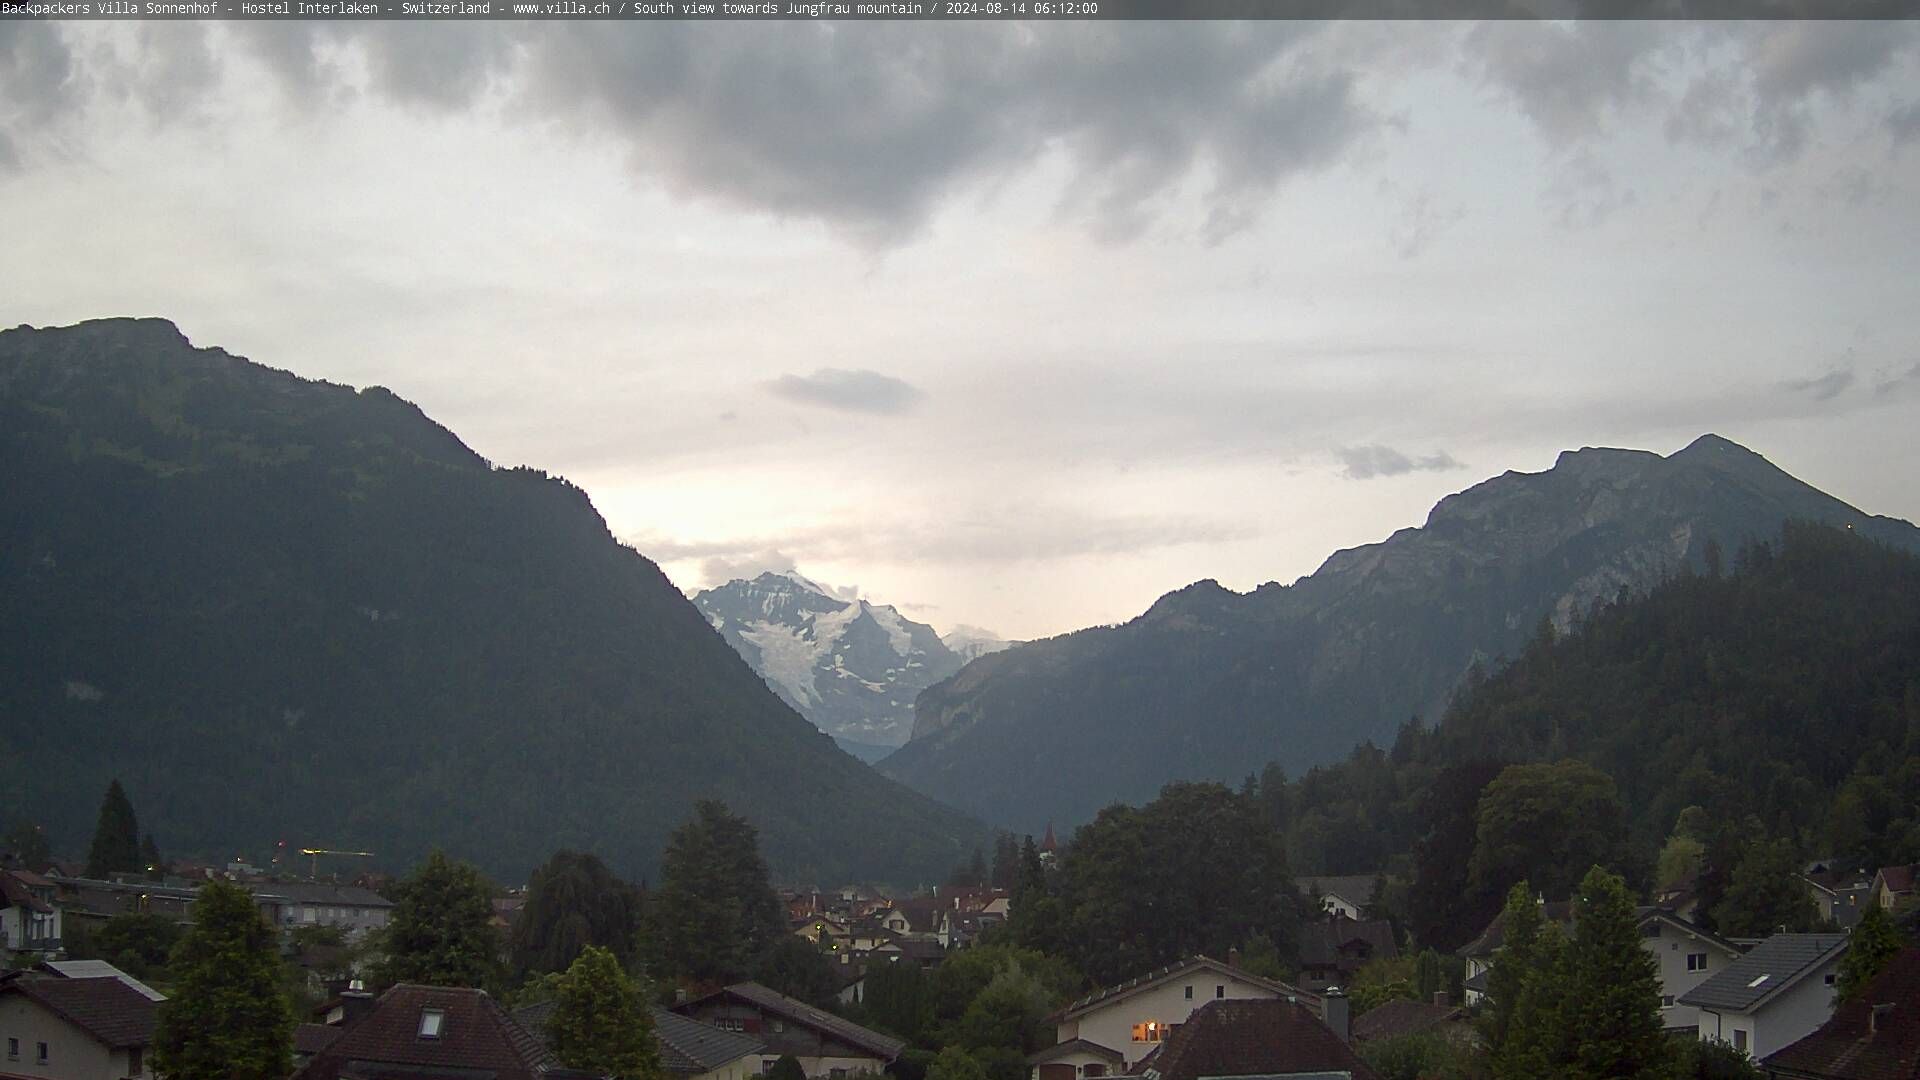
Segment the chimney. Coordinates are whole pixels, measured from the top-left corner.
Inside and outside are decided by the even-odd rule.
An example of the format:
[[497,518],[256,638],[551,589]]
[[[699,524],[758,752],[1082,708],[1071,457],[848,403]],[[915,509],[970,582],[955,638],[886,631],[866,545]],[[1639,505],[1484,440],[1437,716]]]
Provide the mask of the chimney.
[[1446,991],[1443,990],[1434,992],[1433,997],[1433,1004],[1438,1007],[1445,1008],[1450,1007],[1450,994]]
[[1323,994],[1323,1021],[1343,1043],[1351,1042],[1350,1002],[1340,987],[1329,987]]
[[1890,1020],[1894,1006],[1893,1002],[1871,1005],[1869,1013],[1869,1035],[1876,1033]]
[[1227,964],[1230,968],[1237,969],[1240,967],[1241,959],[1241,953],[1238,947],[1230,947],[1227,956]]

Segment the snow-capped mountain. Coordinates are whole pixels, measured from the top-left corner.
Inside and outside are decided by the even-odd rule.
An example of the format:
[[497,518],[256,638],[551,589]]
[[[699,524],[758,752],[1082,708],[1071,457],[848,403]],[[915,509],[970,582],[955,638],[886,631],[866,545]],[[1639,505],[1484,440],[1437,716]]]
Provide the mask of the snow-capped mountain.
[[969,659],[1010,645],[989,632],[962,626],[944,640],[929,626],[904,618],[894,607],[841,597],[796,572],[766,572],[751,580],[737,579],[695,595],[693,601],[710,622],[788,704],[855,753],[870,757],[905,742],[913,727],[913,702],[921,690],[957,672]]

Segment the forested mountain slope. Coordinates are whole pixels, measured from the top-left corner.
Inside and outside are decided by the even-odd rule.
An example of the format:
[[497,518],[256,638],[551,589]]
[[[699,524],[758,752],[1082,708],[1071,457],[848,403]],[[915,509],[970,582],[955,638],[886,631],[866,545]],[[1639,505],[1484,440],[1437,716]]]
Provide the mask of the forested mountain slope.
[[776,874],[823,883],[856,876],[924,880],[946,872],[985,838],[979,824],[873,773],[779,701],[649,560],[616,542],[581,490],[534,469],[496,469],[391,391],[316,383],[189,343],[164,320],[104,320],[67,328],[0,332],[0,819],[44,821],[63,850],[80,850],[107,782],[118,776],[168,853],[263,853],[272,844],[369,850],[396,868],[439,846],[512,881],[559,848],[598,851],[621,873],[646,875],[696,797],[717,796],[757,824]]
[[1587,608],[1626,589],[1645,591],[1682,567],[1703,565],[1709,546],[1731,553],[1752,539],[1774,537],[1788,518],[1842,524],[1895,546],[1920,548],[1920,531],[1904,521],[1871,516],[1802,483],[1744,447],[1710,434],[1668,457],[1637,450],[1587,449],[1563,453],[1553,469],[1537,474],[1507,473],[1440,501],[1421,528],[1402,529],[1383,542],[1337,553],[1313,574],[1289,586],[1269,584],[1243,596],[1206,581],[1168,595],[1124,626],[1083,631],[977,660],[917,699],[914,739],[881,764],[884,771],[934,796],[1023,830],[1084,821],[1108,802],[1142,802],[1169,779],[1237,779],[1252,762],[1277,761],[1292,772],[1339,759],[1364,738],[1385,743],[1412,714],[1435,718],[1471,667],[1517,653],[1544,618],[1564,630]]

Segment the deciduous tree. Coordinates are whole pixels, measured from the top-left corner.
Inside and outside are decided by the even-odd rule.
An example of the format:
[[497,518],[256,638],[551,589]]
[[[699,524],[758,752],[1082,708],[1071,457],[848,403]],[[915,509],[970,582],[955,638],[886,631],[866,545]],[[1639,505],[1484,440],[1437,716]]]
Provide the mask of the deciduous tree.
[[473,865],[451,859],[437,851],[409,877],[395,885],[393,898],[395,905],[383,941],[386,957],[377,972],[382,983],[408,982],[428,985],[485,988],[498,982],[500,938],[491,926],[491,889]]
[[549,1049],[564,1066],[615,1080],[663,1080],[662,1070],[650,1010],[640,990],[623,970],[620,962],[610,950],[588,944],[554,987],[554,1008],[548,1019],[546,1031]]

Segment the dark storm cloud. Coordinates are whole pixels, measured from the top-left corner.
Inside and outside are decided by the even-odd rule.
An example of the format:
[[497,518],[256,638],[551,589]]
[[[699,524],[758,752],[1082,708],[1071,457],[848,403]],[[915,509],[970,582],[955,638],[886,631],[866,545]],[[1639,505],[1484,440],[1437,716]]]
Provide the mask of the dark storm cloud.
[[865,369],[852,370],[824,368],[807,375],[786,374],[764,384],[767,391],[778,397],[797,403],[846,411],[883,415],[898,415],[909,411],[924,395],[920,390],[903,380]]
[[1821,376],[1803,379],[1789,380],[1781,385],[1790,392],[1809,395],[1819,401],[1829,401],[1850,388],[1858,380],[1855,372],[1849,368],[1839,368]]
[[1399,475],[1417,471],[1448,471],[1463,468],[1463,464],[1443,450],[1430,455],[1415,457],[1384,445],[1370,444],[1358,446],[1337,448],[1334,452],[1343,464],[1343,476],[1360,480]]
[[[271,70],[294,108],[359,90],[406,105],[457,110],[496,96],[523,121],[618,136],[635,171],[682,194],[781,215],[819,219],[870,245],[894,244],[919,230],[945,197],[964,181],[1028,168],[1050,151],[1064,151],[1074,177],[1060,208],[1102,236],[1130,239],[1155,217],[1155,201],[1195,174],[1211,178],[1204,235],[1217,242],[1252,221],[1265,197],[1291,176],[1330,165],[1381,121],[1357,99],[1352,76],[1311,49],[1324,28],[1293,24],[1195,23],[1166,25],[944,26],[938,35],[900,24],[713,25],[674,23],[613,30],[597,25],[241,24],[213,29],[170,24],[139,45],[152,91],[200,77],[188,62],[207,36]],[[0,134],[43,133],[48,117],[83,96],[69,69],[91,60],[48,26],[27,25],[0,57],[0,86],[22,89]]]

